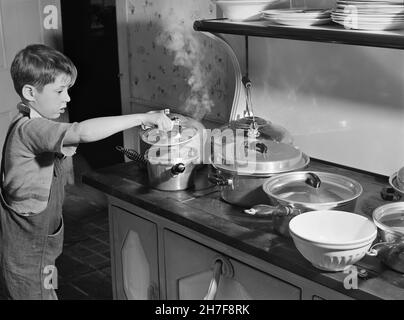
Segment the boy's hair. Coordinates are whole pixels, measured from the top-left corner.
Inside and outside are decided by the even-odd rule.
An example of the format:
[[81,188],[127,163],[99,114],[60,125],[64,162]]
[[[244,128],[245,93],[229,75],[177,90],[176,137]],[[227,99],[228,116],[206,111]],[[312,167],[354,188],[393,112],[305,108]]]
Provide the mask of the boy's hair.
[[70,59],[60,52],[52,48],[42,44],[32,44],[18,52],[12,63],[10,71],[16,93],[22,96],[22,87],[27,84],[35,87],[40,92],[42,91],[44,86],[55,81],[56,77],[62,74],[68,75],[71,79],[70,86],[74,84],[77,76],[77,69]]

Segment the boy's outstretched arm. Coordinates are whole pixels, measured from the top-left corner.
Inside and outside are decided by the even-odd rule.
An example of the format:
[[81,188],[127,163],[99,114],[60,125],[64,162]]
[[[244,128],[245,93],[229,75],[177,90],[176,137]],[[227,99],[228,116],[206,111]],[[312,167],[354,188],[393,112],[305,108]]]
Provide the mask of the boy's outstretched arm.
[[151,125],[157,125],[160,130],[168,131],[172,130],[173,124],[172,120],[165,115],[164,112],[157,112],[155,113],[142,113],[117,116],[94,118],[80,122],[70,130],[67,133],[64,139],[63,145],[73,145],[83,143],[98,141],[108,137],[116,133],[142,124],[150,126]]

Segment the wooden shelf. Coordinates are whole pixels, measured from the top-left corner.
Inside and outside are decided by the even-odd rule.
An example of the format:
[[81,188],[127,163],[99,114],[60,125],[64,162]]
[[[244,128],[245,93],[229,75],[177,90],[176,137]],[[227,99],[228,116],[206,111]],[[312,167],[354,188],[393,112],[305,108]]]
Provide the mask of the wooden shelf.
[[194,22],[194,29],[197,31],[203,31],[213,33],[217,33],[232,34],[250,36],[278,38],[297,40],[344,44],[399,49],[404,49],[404,30],[390,31],[372,31],[354,30],[346,29],[342,26],[332,23],[320,26],[300,27],[287,26],[271,24],[271,22],[264,20],[245,22],[237,22],[226,19],[212,19],[210,20],[198,20]]

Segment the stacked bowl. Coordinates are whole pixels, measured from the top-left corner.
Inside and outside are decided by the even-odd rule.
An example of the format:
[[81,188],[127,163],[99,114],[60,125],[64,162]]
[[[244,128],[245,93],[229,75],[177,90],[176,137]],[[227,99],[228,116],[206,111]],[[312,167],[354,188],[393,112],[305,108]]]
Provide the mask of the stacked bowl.
[[371,220],[364,216],[349,212],[333,210],[321,210],[317,211],[311,211],[298,215],[291,220],[289,224],[289,230],[296,247],[301,254],[317,268],[326,271],[342,271],[347,269],[364,257],[371,246],[377,235],[377,228]]
[[261,14],[260,13],[261,11],[266,9],[272,4],[280,2],[280,0],[219,0],[215,2],[219,6],[223,13],[223,16],[228,19],[238,21],[238,20],[255,19],[259,18]]

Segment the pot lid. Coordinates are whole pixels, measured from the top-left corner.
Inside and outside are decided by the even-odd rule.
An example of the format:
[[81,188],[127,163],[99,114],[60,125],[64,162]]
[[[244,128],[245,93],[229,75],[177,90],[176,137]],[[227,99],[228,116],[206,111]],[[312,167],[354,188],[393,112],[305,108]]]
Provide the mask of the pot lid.
[[359,197],[363,190],[362,186],[356,181],[350,178],[341,175],[324,172],[313,172],[300,171],[281,174],[267,180],[263,185],[264,191],[270,196],[280,201],[303,205],[310,204],[323,204],[342,203],[354,200]]
[[235,141],[221,145],[214,143],[212,158],[213,165],[218,168],[229,171],[233,171],[237,174],[244,175],[267,176],[276,173],[286,172],[303,168],[308,164],[309,158],[298,149],[289,144],[275,142],[271,140],[259,139],[240,139],[243,141]]
[[190,146],[169,146],[161,147],[153,146],[147,150],[145,154],[145,159],[152,164],[164,164],[171,165],[179,163],[183,163],[186,164],[192,162],[199,162],[199,155],[197,148]]
[[237,130],[237,129],[245,131],[245,136],[253,137],[257,139],[271,140],[288,144],[293,144],[293,139],[290,133],[285,128],[280,125],[275,124],[262,118],[254,116],[249,116],[232,121],[227,125],[221,128],[223,130],[229,128],[232,130]]
[[171,146],[178,145],[186,143],[190,141],[196,137],[203,127],[203,125],[193,119],[183,116],[179,114],[169,114],[168,116],[174,121],[174,125],[172,131],[162,131],[155,127],[147,129],[141,134],[141,138],[145,143],[156,146]]

